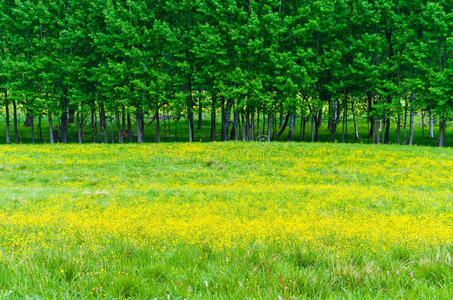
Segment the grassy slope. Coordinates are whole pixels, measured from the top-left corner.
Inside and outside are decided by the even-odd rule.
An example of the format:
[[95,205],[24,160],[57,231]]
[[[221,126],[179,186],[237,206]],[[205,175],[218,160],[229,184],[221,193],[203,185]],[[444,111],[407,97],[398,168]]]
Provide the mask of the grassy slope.
[[170,144],[153,145],[83,145],[0,146],[0,296],[89,297],[185,297],[196,298],[293,297],[363,297],[452,298],[453,274],[451,262],[453,226],[453,149],[364,145],[250,143]]
[[[368,125],[366,120],[359,120],[359,132],[360,140],[355,142],[354,133],[354,128],[352,120],[348,120],[348,142],[371,143],[372,139],[368,137]],[[201,130],[197,130],[197,120],[194,121],[195,133],[195,141],[202,142],[206,142],[210,141],[210,121],[208,117],[203,120],[203,125]],[[177,141],[188,141],[188,128],[186,119],[181,119],[177,124]],[[19,129],[20,141],[23,143],[31,143],[31,131],[30,127],[23,127],[24,116],[22,116],[19,123]],[[165,126],[163,122],[161,125],[161,141],[175,142],[174,120],[168,127],[167,133],[165,133]],[[421,121],[420,117],[416,117],[414,129],[414,144],[422,145],[422,136]],[[434,130],[435,138],[432,140],[428,138],[429,132],[429,128],[426,124],[425,131],[425,145],[435,145],[438,141],[438,127],[435,123]],[[145,128],[145,142],[155,142],[155,123]],[[330,142],[330,133],[327,129],[327,124],[325,121],[319,131],[319,141]],[[453,124],[449,123],[447,126],[445,144],[447,146],[453,146],[453,132],[451,128]],[[69,140],[73,142],[77,142],[77,129],[75,124],[70,124],[69,131]],[[0,144],[5,143],[5,124],[3,118],[0,121]],[[43,119],[43,141],[47,143],[49,140],[49,134],[47,125],[47,121]],[[392,121],[391,127],[390,142],[396,144],[396,123]],[[300,119],[297,119],[294,135],[294,141],[299,141],[300,127]],[[338,143],[342,141],[342,128],[340,123],[337,128],[335,139]],[[306,130],[305,141],[311,141],[311,125],[307,121]],[[88,123],[85,127],[86,132],[84,142],[91,142],[91,135]],[[217,125],[217,138],[220,139],[220,131],[221,125],[219,119]],[[288,130],[287,128],[279,140],[286,141]],[[39,143],[39,131],[35,127],[35,141]],[[11,131],[12,141],[14,138],[14,133],[12,123],[11,124]],[[109,127],[108,132],[108,139],[111,140],[111,133]],[[401,128],[401,143],[403,140],[403,128]],[[407,140],[409,136],[409,125],[407,125]],[[114,134],[116,137],[117,131],[116,126],[114,129]],[[262,118],[260,127],[262,130]],[[132,129],[135,130],[135,124]],[[37,120],[35,125],[37,128]]]

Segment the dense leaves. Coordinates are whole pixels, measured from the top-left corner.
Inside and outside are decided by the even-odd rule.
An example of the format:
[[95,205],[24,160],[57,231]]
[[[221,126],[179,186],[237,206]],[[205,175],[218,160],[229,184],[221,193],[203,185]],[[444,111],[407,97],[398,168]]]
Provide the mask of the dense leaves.
[[[0,3],[0,82],[7,126],[7,142],[10,142],[9,133],[11,106],[15,125],[17,112],[27,114],[25,125],[33,128],[34,118],[48,119],[51,141],[68,142],[68,125],[75,123],[78,129],[78,138],[81,142],[89,122],[92,142],[102,142],[130,140],[144,141],[144,128],[151,122],[156,122],[156,140],[160,141],[160,120],[187,118],[190,141],[194,140],[194,115],[198,114],[198,129],[205,113],[211,112],[211,139],[233,139],[254,140],[263,134],[268,140],[280,138],[284,131],[292,141],[296,118],[301,120],[301,128],[308,122],[312,124],[311,141],[317,141],[319,127],[326,123],[333,141],[338,125],[343,127],[343,141],[347,141],[347,121],[352,119],[357,129],[357,119],[364,118],[369,122],[369,135],[374,142],[390,143],[391,123],[396,125],[396,143],[413,143],[414,118],[422,118],[422,128],[429,125],[429,138],[434,138],[433,125],[439,123],[438,145],[444,145],[446,123],[453,117],[452,51],[453,45],[453,18],[451,1],[325,0],[303,2],[290,0],[166,1],[120,0],[97,1],[77,0],[52,1],[29,0],[18,1],[6,0]],[[221,128],[216,128],[216,118],[222,121]],[[356,129],[355,138],[360,138]]]

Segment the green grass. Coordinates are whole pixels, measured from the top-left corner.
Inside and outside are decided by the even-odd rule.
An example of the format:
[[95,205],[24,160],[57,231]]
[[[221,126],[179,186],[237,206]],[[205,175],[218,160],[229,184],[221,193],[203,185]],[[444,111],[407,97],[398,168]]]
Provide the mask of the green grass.
[[218,299],[370,298],[449,299],[453,297],[452,241],[453,223],[453,150],[423,147],[310,143],[170,143],[146,145],[0,145],[0,298],[63,298]]

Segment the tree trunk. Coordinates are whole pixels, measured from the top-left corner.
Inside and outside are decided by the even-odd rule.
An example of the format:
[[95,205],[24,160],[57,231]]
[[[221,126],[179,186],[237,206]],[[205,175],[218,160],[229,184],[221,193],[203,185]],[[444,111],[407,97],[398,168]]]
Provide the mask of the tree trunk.
[[189,96],[187,100],[187,112],[188,124],[189,138],[189,142],[193,142],[194,138],[193,121],[193,98],[192,91],[191,78],[189,78],[188,85]]
[[390,127],[390,118],[388,115],[386,119],[385,137],[384,143],[387,144],[389,144],[390,140],[389,141]]
[[287,141],[290,142],[291,142],[293,138],[293,134],[294,130],[296,116],[295,114],[291,114],[290,119],[290,124],[288,136]]
[[104,108],[104,104],[102,103],[103,102],[99,103],[99,116],[100,120],[101,136],[101,142],[106,143],[108,143],[106,120],[106,117]]
[[25,127],[31,127],[33,120],[33,116],[28,110],[27,108],[26,118],[23,125]]
[[109,114],[110,127],[111,143],[115,143],[114,134],[114,124],[113,120],[114,118],[112,114]]
[[31,130],[32,144],[35,144],[35,139],[34,124],[34,118],[32,115],[31,121],[31,125],[30,123]]
[[129,143],[132,143],[133,141],[132,125],[130,113],[127,113],[127,127],[128,137]]
[[439,120],[439,147],[444,147],[445,134],[446,126],[446,119],[447,118],[443,117]]
[[54,142],[53,124],[52,119],[52,115],[50,111],[48,113],[49,132],[49,136],[50,142],[52,145]]
[[233,100],[232,99],[228,99],[226,103],[226,107],[223,109],[222,134],[223,141],[227,141],[228,139],[228,134],[230,123],[230,119],[231,109],[233,104]]
[[314,126],[315,120],[314,120],[315,118],[314,114],[312,114],[311,119],[311,142],[315,142]]
[[345,100],[343,114],[342,131],[342,143],[345,143],[347,140],[347,103],[345,98]]
[[401,116],[399,112],[398,111],[397,120],[397,124],[396,137],[396,141],[397,145],[400,145],[400,134],[401,120]]
[[137,142],[139,143],[143,143],[143,139],[141,126],[141,122],[142,118],[141,117],[141,108],[139,107],[137,107],[136,115],[136,119],[137,137]]
[[318,140],[319,128],[321,127],[322,121],[322,110],[321,108],[318,112],[317,117],[315,115],[315,134],[314,139],[316,143]]
[[422,146],[426,145],[425,144],[425,113],[423,110],[422,115]]
[[242,137],[243,141],[247,141],[247,124],[245,116],[244,118],[244,113],[241,113],[242,132]]
[[211,109],[211,121],[210,128],[211,126],[210,139],[211,141],[215,141],[216,139],[216,100],[213,96],[212,100]]
[[280,138],[280,137],[285,130],[288,124],[289,119],[290,115],[290,113],[288,113],[285,118],[284,123],[282,125],[280,130],[277,134],[276,139]]
[[122,124],[121,129],[122,133],[122,137],[125,137],[126,135],[126,124],[125,126],[126,121],[125,108],[123,104],[122,109]]
[[80,120],[79,112],[76,112],[76,121],[78,137],[78,141],[81,145],[82,141],[82,134]]
[[266,115],[263,111],[263,118],[262,129],[262,133],[260,134],[264,135],[266,126]]
[[61,128],[60,130],[61,134],[60,133],[62,143],[67,143],[68,141],[68,100],[65,92],[63,92],[62,103],[62,108],[61,106],[62,111],[60,120]]
[[[270,142],[271,138],[271,130],[272,112],[270,112],[268,113],[267,126],[267,141]],[[263,123],[265,118],[266,117],[263,117]],[[263,129],[264,131],[264,127],[263,125]]]
[[377,124],[376,137],[376,143],[379,144],[380,144],[380,137],[381,125],[381,121],[378,117],[376,120]]
[[407,140],[407,119],[408,103],[407,98],[406,96],[405,104],[404,121],[404,125],[403,129],[404,127],[403,138],[403,144],[406,144]]
[[202,109],[201,96],[199,96],[198,103],[198,130],[201,130],[202,128]]
[[355,133],[355,138],[357,142],[360,139],[358,130],[357,119],[355,111],[354,100],[355,99],[351,98],[351,108],[353,116],[354,129]]
[[424,129],[425,125],[424,123],[425,113],[423,110],[422,115],[421,123],[422,135],[422,145],[424,146],[425,143],[424,138]]
[[411,100],[410,109],[410,123],[409,140],[409,145],[411,145],[413,144],[414,130],[414,111],[412,102]]
[[160,143],[161,137],[160,126],[160,122],[159,107],[157,102],[156,104],[156,110],[155,114],[156,124],[156,142],[159,143]]
[[260,112],[261,111],[257,110],[257,121],[256,125],[257,129],[257,139],[259,139],[260,133]]
[[17,112],[16,101],[14,100],[12,101],[13,107],[13,118],[14,128],[15,142],[16,144],[19,143],[18,129]]
[[44,142],[43,141],[42,130],[42,114],[39,114],[38,119],[38,125],[39,131],[40,143]]
[[368,105],[368,118],[370,126],[370,130],[368,134],[368,137],[372,137],[373,138],[373,142],[374,144],[374,139],[375,123],[374,116],[372,116],[373,98],[373,96],[369,93],[367,93]]
[[124,125],[125,117],[123,112],[122,117],[123,124],[122,122],[123,127],[121,127],[119,112],[117,110],[116,115],[116,119],[118,134],[118,143],[123,143],[123,139]]
[[96,143],[96,135],[97,125],[95,123],[95,112],[93,106],[91,109],[91,116],[90,120],[91,134],[92,142],[95,143]]
[[10,127],[9,110],[9,105],[7,97],[7,92],[5,89],[4,93],[5,103],[5,113],[6,131],[6,143],[9,144],[10,144]]
[[433,118],[433,114],[431,108],[429,108],[429,138],[432,139],[434,138],[434,131],[433,127],[434,129],[433,122],[434,124]]
[[251,134],[251,136],[249,136],[249,141],[254,141],[255,139],[255,113],[253,110],[251,113],[251,119],[250,123],[251,129],[250,128]]

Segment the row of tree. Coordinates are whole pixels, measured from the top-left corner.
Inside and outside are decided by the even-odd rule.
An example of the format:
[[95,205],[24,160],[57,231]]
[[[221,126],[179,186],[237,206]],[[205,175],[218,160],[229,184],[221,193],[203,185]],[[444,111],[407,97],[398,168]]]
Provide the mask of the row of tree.
[[[309,1],[289,0],[25,0],[2,0],[0,4],[0,84],[6,121],[6,140],[10,142],[10,115],[12,113],[17,143],[17,114],[19,110],[26,114],[25,125],[33,128],[35,120],[48,119],[50,142],[68,142],[68,123],[76,123],[80,143],[89,125],[92,142],[109,142],[108,124],[115,124],[114,140],[122,142],[124,138],[143,142],[147,117],[156,123],[156,140],[160,141],[162,120],[182,118],[188,122],[189,142],[194,140],[194,114],[198,114],[198,127],[206,111],[211,114],[211,140],[235,139],[254,140],[262,132],[268,140],[280,138],[283,133],[292,141],[297,119],[305,136],[305,125],[311,126],[312,140],[317,141],[319,127],[326,123],[333,142],[338,125],[343,124],[343,141],[348,119],[354,121],[355,135],[358,139],[357,118],[364,117],[368,121],[370,137],[377,143],[390,143],[391,123],[396,124],[396,142],[413,144],[414,115],[418,114],[430,125],[429,136],[433,138],[433,123],[438,124],[439,147],[444,145],[446,123],[453,117],[453,26],[452,1],[400,0],[324,0]],[[221,119],[221,128],[216,128],[216,119]],[[406,139],[406,123],[410,131]]]

